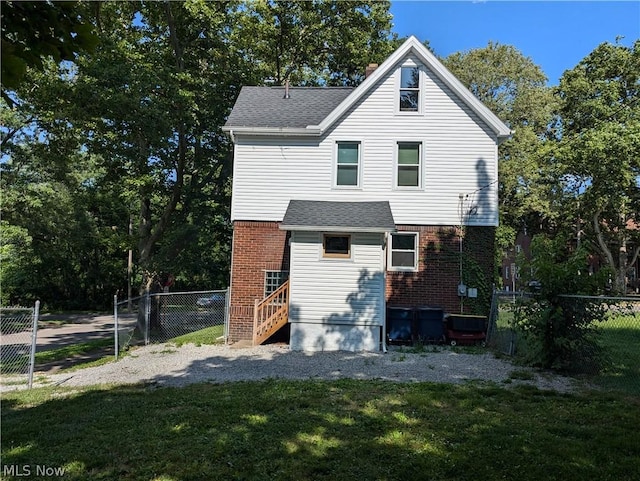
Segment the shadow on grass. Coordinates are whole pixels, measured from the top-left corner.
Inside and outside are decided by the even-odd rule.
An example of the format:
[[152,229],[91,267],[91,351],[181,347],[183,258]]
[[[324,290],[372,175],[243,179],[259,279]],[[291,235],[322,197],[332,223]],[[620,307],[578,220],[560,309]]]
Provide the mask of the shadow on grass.
[[594,383],[606,389],[623,391],[635,395],[640,395],[640,326],[635,328],[629,327],[607,327],[601,331],[600,341],[606,356],[605,368],[592,379]]
[[[508,390],[490,386],[452,385],[422,383],[404,384],[380,381],[268,381],[219,384],[197,384],[182,388],[139,386],[85,390],[51,388],[4,395],[2,414],[2,457],[4,466],[63,468],[65,479],[181,480],[186,479],[298,480],[411,479],[503,479],[536,480],[553,478],[567,480],[601,479],[631,479],[640,461],[640,433],[636,430],[639,400],[593,394],[586,398],[525,388]],[[4,470],[4,479],[17,479],[21,476]]]

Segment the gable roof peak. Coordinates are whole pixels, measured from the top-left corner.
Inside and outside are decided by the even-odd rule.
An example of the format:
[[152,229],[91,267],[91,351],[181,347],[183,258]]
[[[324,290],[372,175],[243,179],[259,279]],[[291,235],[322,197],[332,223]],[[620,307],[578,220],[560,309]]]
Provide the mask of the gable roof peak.
[[511,129],[507,126],[460,82],[438,59],[429,49],[420,42],[417,37],[410,35],[398,49],[394,52],[376,69],[318,125],[309,127],[318,128],[321,132],[326,130],[335,122],[353,105],[361,98],[383,77],[396,67],[398,63],[412,53],[463,101],[467,106],[479,116],[496,135],[499,140],[503,140],[512,135]]
[[412,55],[427,68],[488,126],[495,134],[499,143],[514,133],[457,79],[418,38],[412,35],[380,65],[368,75],[358,87],[288,87],[289,96],[283,94],[286,86],[258,87],[243,87],[222,131],[261,135],[277,135],[318,136],[325,132],[365,95],[386,75],[408,56]]

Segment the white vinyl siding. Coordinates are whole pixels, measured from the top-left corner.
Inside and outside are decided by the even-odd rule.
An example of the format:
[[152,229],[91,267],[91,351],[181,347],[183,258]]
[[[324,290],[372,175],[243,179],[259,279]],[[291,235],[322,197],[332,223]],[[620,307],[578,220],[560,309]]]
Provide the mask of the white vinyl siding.
[[[498,221],[497,186],[497,145],[495,135],[429,70],[423,69],[421,103],[424,107],[420,114],[400,115],[397,111],[397,68],[393,70],[346,113],[327,134],[318,138],[253,138],[236,136],[233,185],[232,220],[281,221],[290,199],[348,201],[389,201],[397,224],[422,225],[460,225],[459,195],[465,193],[465,210],[473,213],[463,219],[465,224],[496,226]],[[421,180],[423,188],[419,191],[394,188],[394,166],[398,141],[420,140],[423,148]],[[359,189],[335,189],[335,143],[345,140],[360,141]]]
[[[292,326],[291,349],[320,350],[332,350],[341,349],[356,350],[371,349],[371,346],[331,344],[332,335],[339,334],[335,338],[336,342],[344,342],[346,332],[365,334],[367,339],[379,339],[379,331],[384,321],[384,301],[385,295],[383,247],[384,235],[376,233],[351,233],[352,258],[348,259],[323,259],[322,254],[323,233],[311,232],[292,232],[291,242],[289,319]],[[354,335],[352,342],[359,336]]]

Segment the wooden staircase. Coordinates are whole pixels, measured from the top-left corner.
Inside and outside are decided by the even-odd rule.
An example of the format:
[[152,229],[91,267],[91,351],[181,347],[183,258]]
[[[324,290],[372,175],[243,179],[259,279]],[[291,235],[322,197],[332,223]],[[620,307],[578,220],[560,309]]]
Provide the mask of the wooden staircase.
[[254,312],[253,345],[260,345],[281,328],[287,324],[288,320],[289,298],[289,281],[287,280],[275,291],[267,297],[262,300],[256,300]]

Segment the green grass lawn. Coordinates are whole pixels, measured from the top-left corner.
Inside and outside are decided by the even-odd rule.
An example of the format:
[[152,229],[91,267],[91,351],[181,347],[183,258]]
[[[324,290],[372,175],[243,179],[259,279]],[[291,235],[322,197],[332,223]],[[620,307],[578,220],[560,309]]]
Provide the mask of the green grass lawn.
[[[598,341],[603,349],[603,359],[602,368],[598,371],[594,364],[593,371],[580,376],[588,381],[607,390],[615,390],[634,395],[640,395],[640,313],[627,315],[615,314],[596,325],[598,332]],[[526,358],[528,346],[526,338],[520,333],[514,334],[511,326],[513,318],[513,312],[505,309],[500,312],[490,346],[498,352],[508,353],[512,342],[515,350],[515,360]]]
[[191,343],[197,345],[204,345],[219,344],[225,342],[222,338],[224,335],[224,325],[219,325],[206,328],[190,333],[185,334],[171,339],[168,342],[179,346]]
[[605,367],[592,381],[606,389],[622,390],[631,394],[640,395],[640,315],[634,315],[624,315],[616,316],[604,322],[599,326],[601,330],[600,342],[603,347],[607,357]]
[[[64,469],[64,479],[73,480],[357,480],[577,480],[640,480],[640,400],[593,392],[565,396],[529,388],[513,389],[476,385],[455,386],[420,383],[409,384],[369,381],[268,381],[153,389],[142,387],[95,388],[85,391],[49,388],[3,394],[2,419],[2,465],[7,466],[45,466]],[[5,480],[20,478],[8,475],[5,467]]]
[[35,357],[35,362],[36,366],[40,364],[66,359],[105,349],[114,345],[114,340],[108,338],[106,339],[99,339],[71,345],[55,349],[36,352]]

